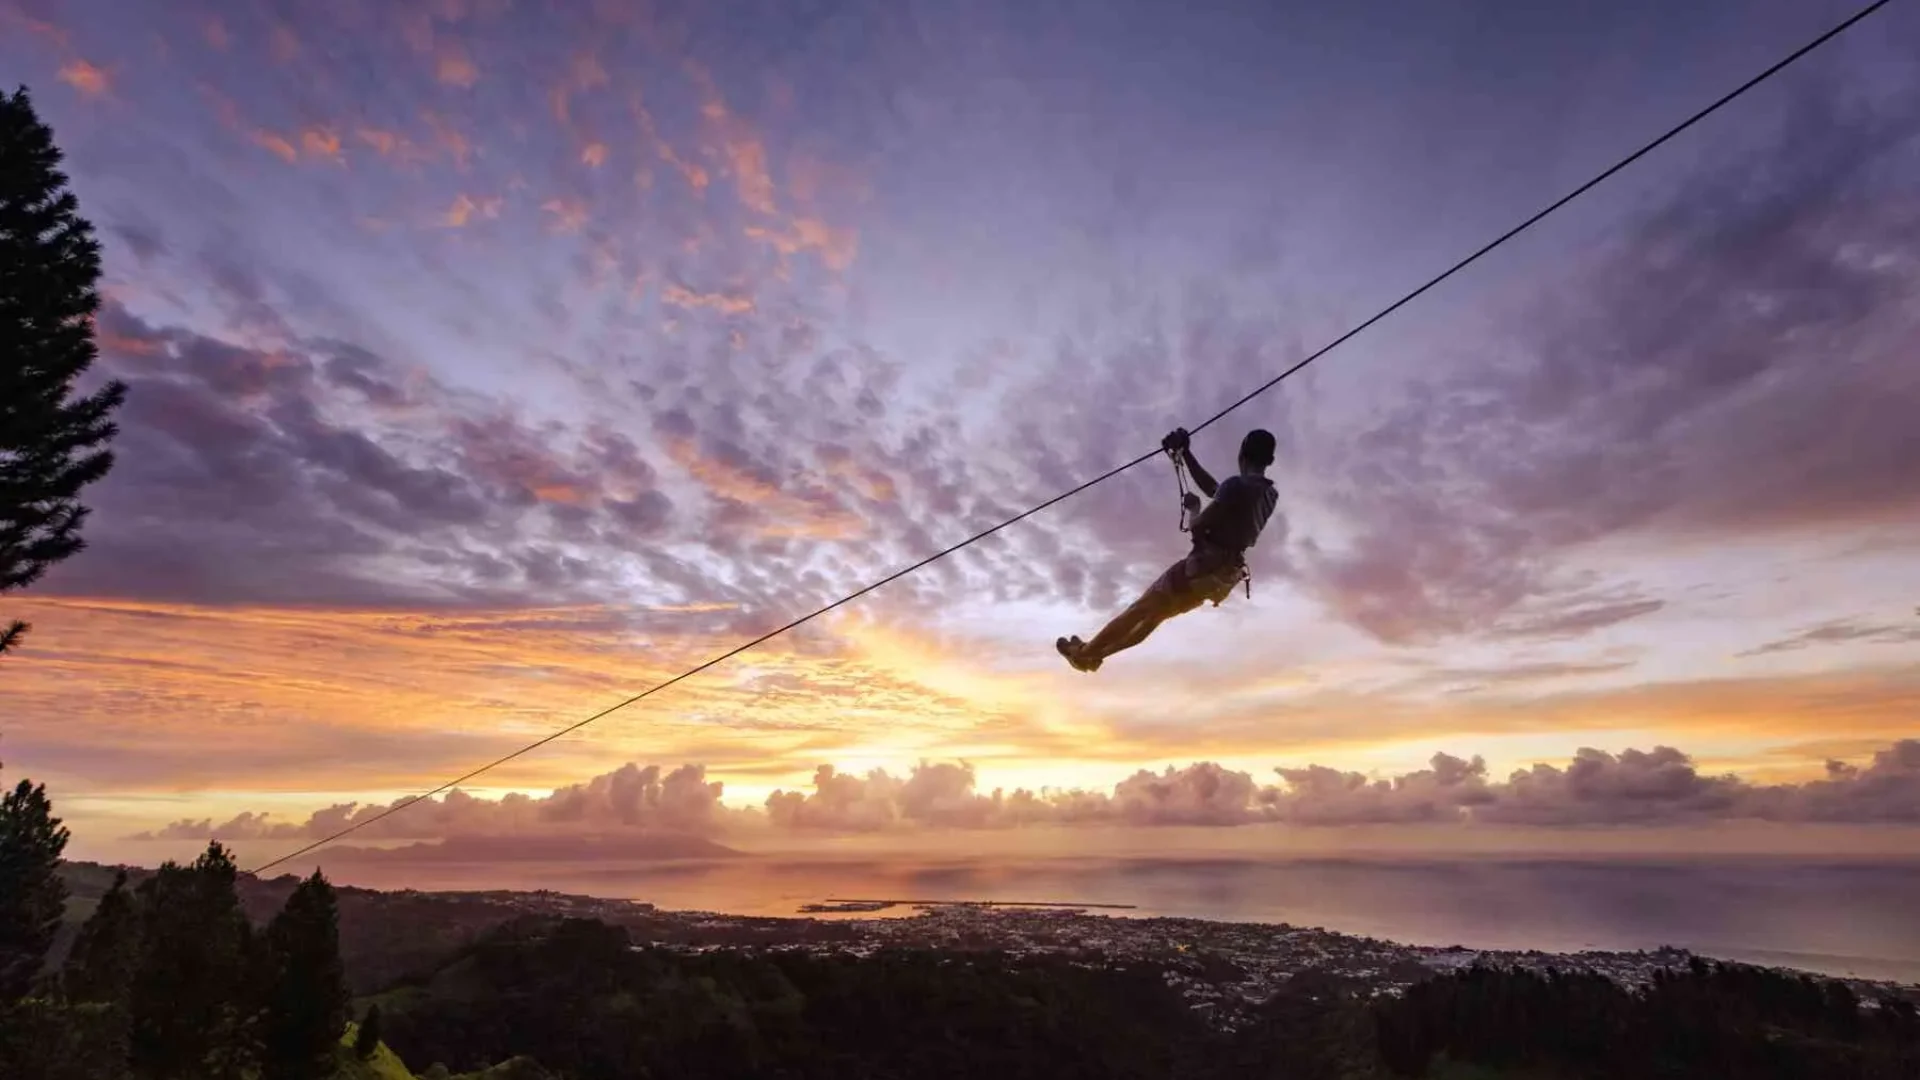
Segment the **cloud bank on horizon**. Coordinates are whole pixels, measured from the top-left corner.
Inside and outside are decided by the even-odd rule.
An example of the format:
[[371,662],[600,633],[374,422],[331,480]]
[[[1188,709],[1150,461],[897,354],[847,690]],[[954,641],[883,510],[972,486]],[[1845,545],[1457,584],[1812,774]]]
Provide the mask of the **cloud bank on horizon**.
[[1429,768],[1383,779],[1317,765],[1274,768],[1278,783],[1261,784],[1250,774],[1206,762],[1156,773],[1142,769],[1105,792],[1078,790],[979,790],[969,763],[921,762],[902,778],[878,768],[858,776],[819,766],[809,791],[774,791],[760,808],[724,805],[724,783],[707,779],[703,766],[687,764],[670,770],[633,764],[537,798],[518,792],[490,800],[457,790],[410,805],[335,804],[298,821],[274,822],[267,813],[244,812],[224,822],[180,819],[135,840],[305,841],[325,839],[351,827],[364,840],[433,840],[546,836],[596,836],[639,830],[718,835],[756,829],[858,833],[913,829],[1000,829],[1035,826],[1237,826],[1270,823],[1309,827],[1388,825],[1666,826],[1741,820],[1831,824],[1920,825],[1920,739],[1905,739],[1877,752],[1865,766],[1829,760],[1822,780],[1769,784],[1701,772],[1687,754],[1668,746],[1614,753],[1583,747],[1564,765],[1540,764],[1491,780],[1484,760],[1436,753]]
[[[126,819],[151,795],[202,800],[205,823],[251,821],[261,793],[321,793],[358,808],[522,744],[1099,473],[1238,395],[1832,20],[1822,4],[1627,5],[1548,18],[1393,13],[1412,33],[1383,36],[1367,15],[1244,9],[1204,16],[1137,4],[1049,15],[1008,3],[941,12],[878,3],[811,15],[748,5],[529,5],[496,0],[171,5],[130,13],[102,0],[0,0],[0,54],[30,81],[108,249],[99,374],[130,383],[115,473],[90,493],[89,550],[18,602],[42,629],[9,678],[8,757]],[[876,593],[715,677],[501,771],[498,783],[550,791],[623,759],[704,761],[778,826],[840,829],[901,820],[1383,819],[1606,820],[1635,806],[1770,814],[1875,821],[1876,797],[1822,763],[1909,745],[1920,595],[1920,305],[1920,67],[1894,44],[1920,16],[1889,9],[1880,32],[1846,37],[1476,270],[1205,433],[1199,450],[1219,471],[1244,425],[1277,432],[1283,513],[1255,553],[1256,599],[1189,617],[1090,681],[1053,669],[1052,635],[1088,631],[1179,552],[1165,476],[1128,475]],[[637,813],[733,817],[700,767],[619,781]],[[473,797],[471,811],[510,831],[551,803]],[[1254,762],[1310,753],[1339,767],[1256,782]],[[1498,739],[1500,767],[1432,757],[1434,744]],[[1781,781],[1722,785],[1658,744]],[[1685,775],[1672,804],[1592,793]],[[580,787],[581,814],[617,813],[613,779]],[[971,760],[1014,795],[981,795],[971,772],[916,759]],[[1218,763],[1132,773],[1143,760]]]

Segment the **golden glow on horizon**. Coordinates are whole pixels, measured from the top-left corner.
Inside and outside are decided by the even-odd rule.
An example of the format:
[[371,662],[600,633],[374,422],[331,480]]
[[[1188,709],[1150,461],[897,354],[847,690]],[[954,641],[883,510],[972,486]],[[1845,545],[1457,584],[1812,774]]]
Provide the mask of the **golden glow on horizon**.
[[[1286,681],[1306,693],[1317,736],[1193,715],[1151,730],[1130,730],[1076,710],[1066,674],[999,673],[971,651],[865,615],[831,620],[841,647],[811,656],[770,643],[732,669],[694,680],[506,765],[466,790],[542,794],[634,761],[668,768],[695,761],[726,786],[726,805],[758,806],[773,789],[808,790],[818,764],[857,774],[877,767],[903,778],[919,760],[972,762],[979,789],[1107,789],[1133,772],[1212,759],[1271,784],[1275,765],[1321,764],[1380,776],[1423,768],[1434,751],[1484,756],[1495,779],[1536,762],[1561,763],[1580,745],[1619,749],[1667,743],[1698,754],[1703,771],[1745,771],[1770,780],[1815,778],[1835,745],[1861,757],[1912,731],[1908,702],[1920,670],[1642,687],[1480,703],[1341,700],[1316,708],[1312,680]],[[36,599],[20,613],[37,624],[32,662],[9,669],[10,692],[24,715],[65,718],[11,728],[10,741],[38,748],[26,761],[4,758],[76,791],[75,820],[158,823],[270,808],[290,819],[334,801],[383,802],[419,792],[617,701],[731,644],[724,636],[651,632],[645,651],[593,621],[604,609],[449,614],[244,608]],[[84,783],[57,762],[98,756]],[[1409,730],[1397,736],[1365,722],[1370,710]],[[1823,725],[1843,715],[1849,737],[1836,745]],[[1797,726],[1778,702],[1801,703]]]

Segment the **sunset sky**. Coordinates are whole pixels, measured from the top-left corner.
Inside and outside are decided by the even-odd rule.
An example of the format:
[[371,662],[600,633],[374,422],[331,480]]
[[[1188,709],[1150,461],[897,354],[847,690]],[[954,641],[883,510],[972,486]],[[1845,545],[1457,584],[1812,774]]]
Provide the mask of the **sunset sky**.
[[[1504,4],[1024,2],[691,3],[665,0],[0,1],[0,84],[29,86],[106,251],[98,378],[129,382],[114,474],[87,492],[89,549],[0,607],[35,630],[0,666],[0,762],[48,785],[81,857],[144,860],[217,834],[256,859],[493,759],[1130,459],[1219,409],[1851,12],[1855,0]],[[1154,460],[756,650],[485,775],[454,805],[395,814],[385,840],[654,825],[780,838],[943,826],[1460,822],[1459,828],[1826,821],[1853,830],[1920,819],[1920,7],[1896,4],[1196,439],[1200,460],[1222,476],[1249,426],[1277,433],[1280,513],[1252,554],[1253,592],[1179,619],[1093,676],[1066,667],[1053,638],[1092,632],[1183,550],[1173,470]]]

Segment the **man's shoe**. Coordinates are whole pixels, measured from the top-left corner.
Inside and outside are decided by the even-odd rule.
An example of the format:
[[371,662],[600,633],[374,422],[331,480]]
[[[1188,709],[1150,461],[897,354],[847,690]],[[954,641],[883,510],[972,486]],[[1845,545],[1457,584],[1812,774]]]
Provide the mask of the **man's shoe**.
[[1100,663],[1097,659],[1091,660],[1084,657],[1083,651],[1086,644],[1077,637],[1064,637],[1056,639],[1056,649],[1077,670],[1084,672],[1093,672],[1099,669]]

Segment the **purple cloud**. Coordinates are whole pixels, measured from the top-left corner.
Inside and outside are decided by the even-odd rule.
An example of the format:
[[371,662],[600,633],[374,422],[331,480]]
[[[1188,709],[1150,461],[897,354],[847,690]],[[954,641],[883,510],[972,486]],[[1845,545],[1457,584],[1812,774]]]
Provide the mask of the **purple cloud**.
[[178,329],[156,329],[110,303],[102,313],[103,374],[127,380],[130,396],[121,418],[121,465],[100,487],[91,548],[54,587],[54,591],[190,601],[397,605],[549,604],[598,598],[611,577],[585,553],[625,550],[662,534],[675,513],[655,467],[626,435],[594,425],[579,433],[534,429],[499,403],[460,394],[357,347],[326,341],[275,351],[248,348]]
[[1527,604],[1567,602],[1568,551],[1582,543],[1630,531],[1686,542],[1911,519],[1920,499],[1919,371],[1905,361],[1918,328],[1907,297],[1920,280],[1910,253],[1920,241],[1920,209],[1898,195],[1900,150],[1913,144],[1917,115],[1900,101],[1876,109],[1803,96],[1774,144],[1689,179],[1665,202],[1630,225],[1588,266],[1534,294],[1503,355],[1478,360],[1320,454],[1335,505],[1359,533],[1337,551],[1307,544],[1304,583],[1339,614],[1391,643],[1488,631],[1500,636],[1566,636],[1658,610],[1659,598],[1634,596],[1544,619],[1519,618]]

